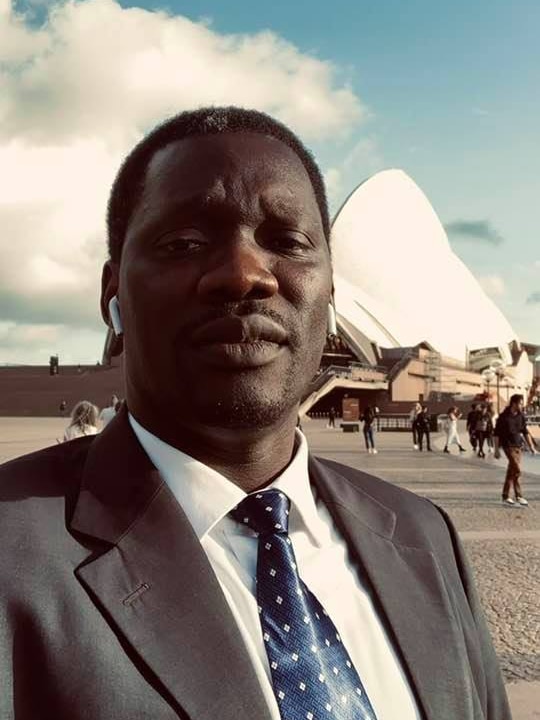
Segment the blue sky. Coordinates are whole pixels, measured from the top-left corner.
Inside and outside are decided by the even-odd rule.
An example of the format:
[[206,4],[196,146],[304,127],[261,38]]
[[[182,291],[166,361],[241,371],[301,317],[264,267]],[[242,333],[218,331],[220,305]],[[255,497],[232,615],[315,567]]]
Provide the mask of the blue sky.
[[[295,50],[302,59],[316,58],[333,75],[321,92],[321,118],[313,120],[313,137],[304,119],[297,125],[331,179],[332,204],[336,209],[356,185],[377,170],[396,166],[405,170],[427,195],[443,223],[449,226],[451,244],[497,303],[523,340],[540,343],[537,319],[540,306],[540,253],[538,220],[540,200],[539,161],[540,93],[540,3],[536,0],[479,0],[472,2],[433,3],[426,0],[339,0],[310,3],[308,12],[301,4],[288,2],[256,3],[241,0],[209,2],[82,0],[76,4],[97,11],[101,5],[112,13],[112,6],[167,12],[169,16],[192,20],[191,30],[206,26],[217,39],[241,36],[256,38],[265,31]],[[27,12],[23,24],[28,31],[39,29],[51,8],[66,4],[36,1],[14,3],[15,12]],[[348,89],[357,108],[344,101],[334,130],[324,133],[324,113],[330,113],[339,89]],[[87,355],[98,340],[87,337],[81,346]],[[13,356],[2,352],[2,336],[0,331],[0,362]],[[58,42],[58,33],[48,33],[51,43]],[[21,112],[28,99],[17,97]],[[430,270],[439,273],[444,284],[444,267]],[[150,15],[140,20],[150,29]],[[10,330],[14,353],[16,335]],[[39,42],[33,34],[34,53]],[[285,68],[282,83],[288,82]]]

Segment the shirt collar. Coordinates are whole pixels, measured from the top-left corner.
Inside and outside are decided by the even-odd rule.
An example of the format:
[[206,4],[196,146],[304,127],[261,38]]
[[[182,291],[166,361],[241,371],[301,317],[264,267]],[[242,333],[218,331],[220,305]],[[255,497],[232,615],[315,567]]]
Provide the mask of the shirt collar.
[[[215,470],[168,444],[147,430],[129,413],[129,422],[138,440],[150,459],[165,481],[181,506],[200,540],[211,531],[214,526],[246,497],[246,493],[240,488]],[[320,545],[322,528],[309,482],[308,463],[308,449],[306,437],[297,428],[294,457],[283,472],[268,486],[280,490],[291,499],[291,513],[289,519],[289,533],[303,527],[312,535],[313,540]]]

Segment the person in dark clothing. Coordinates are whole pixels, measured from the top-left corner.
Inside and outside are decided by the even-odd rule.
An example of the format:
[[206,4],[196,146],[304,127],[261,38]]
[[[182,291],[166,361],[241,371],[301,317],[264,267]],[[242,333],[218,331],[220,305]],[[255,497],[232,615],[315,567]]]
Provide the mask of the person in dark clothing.
[[367,406],[364,411],[361,418],[364,422],[363,431],[365,441],[366,449],[369,454],[377,454],[377,451],[375,447],[374,438],[373,425],[376,414],[374,408],[370,406]]
[[493,429],[491,417],[486,406],[480,405],[478,410],[475,430],[475,434],[478,446],[478,457],[485,458],[484,447],[484,442],[493,434]]
[[328,425],[329,428],[335,428],[335,424],[336,412],[334,407],[331,407],[329,412]]
[[466,423],[466,428],[468,433],[471,446],[474,452],[476,452],[477,446],[476,424],[478,417],[478,409],[476,403],[473,403],[469,412],[467,416]]
[[431,451],[432,450],[430,442],[430,417],[427,406],[423,405],[416,418],[416,423],[418,446],[419,451],[423,451],[423,439],[426,438],[426,451]]
[[416,420],[418,415],[421,411],[422,407],[420,403],[416,403],[409,413],[409,418],[411,425],[413,440],[413,445],[414,449],[418,449],[417,424]]
[[[508,460],[508,466],[502,493],[503,504],[510,505],[518,504],[524,506],[528,505],[528,501],[523,497],[520,480],[521,476],[521,460],[523,440],[525,440],[531,453],[536,454],[534,442],[528,430],[525,416],[523,412],[524,399],[522,394],[515,394],[511,396],[509,405],[499,416],[496,423],[494,434],[495,449],[494,456],[497,460],[500,456],[500,449],[502,448]],[[515,500],[509,495],[513,488]]]

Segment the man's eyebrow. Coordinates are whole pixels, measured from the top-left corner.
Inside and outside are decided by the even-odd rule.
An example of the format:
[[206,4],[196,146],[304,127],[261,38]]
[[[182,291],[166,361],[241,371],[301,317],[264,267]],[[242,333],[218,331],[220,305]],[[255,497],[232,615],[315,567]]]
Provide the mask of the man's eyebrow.
[[271,193],[273,194],[269,196],[262,196],[260,202],[262,208],[266,214],[279,220],[292,221],[297,221],[300,217],[301,209],[295,196]]
[[182,211],[186,211],[184,212],[218,209],[226,207],[227,202],[218,197],[201,193],[181,199],[173,199],[168,204],[171,209],[175,212]]
[[159,215],[162,217],[172,218],[176,216],[191,216],[198,219],[209,218],[215,217],[221,220],[234,219],[238,213],[238,209],[225,199],[218,196],[202,193],[182,198],[169,198],[164,207],[160,208]]

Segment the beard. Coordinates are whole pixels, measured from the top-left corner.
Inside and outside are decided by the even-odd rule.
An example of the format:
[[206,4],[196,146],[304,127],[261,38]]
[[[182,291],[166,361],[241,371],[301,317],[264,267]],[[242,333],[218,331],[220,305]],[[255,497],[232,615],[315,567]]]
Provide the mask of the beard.
[[[200,419],[210,426],[232,429],[250,429],[270,427],[290,412],[298,403],[300,399],[297,392],[279,393],[271,393],[262,388],[254,388],[249,386],[238,387],[228,398],[217,398],[212,402],[198,402],[199,412],[203,410]],[[289,372],[283,379],[283,388],[293,388],[292,372]]]
[[[126,353],[132,370],[127,374],[132,377],[133,396],[138,398],[138,406],[152,408],[152,413],[164,426],[177,427],[182,425],[240,430],[258,430],[276,425],[294,413],[318,367],[326,335],[326,306],[322,302],[307,317],[290,319],[287,323],[279,316],[265,310],[262,314],[266,314],[286,328],[289,342],[286,351],[274,361],[259,367],[247,368],[222,368],[201,362],[191,350],[188,342],[184,342],[184,333],[174,341],[171,353],[146,353],[136,352],[143,343],[134,343],[133,351]],[[255,312],[258,304],[250,303],[246,308]],[[141,409],[141,417],[147,412]],[[146,347],[153,345],[147,341]],[[219,314],[224,315],[222,307]],[[154,347],[160,348],[156,341]]]
[[265,428],[271,426],[290,413],[300,401],[303,394],[305,383],[298,375],[293,366],[289,365],[280,375],[269,380],[256,371],[237,373],[229,378],[226,386],[222,383],[215,383],[209,376],[206,383],[188,383],[179,390],[178,406],[183,407],[186,414],[199,424],[227,429],[250,429]]
[[[305,391],[318,368],[326,335],[326,306],[299,324],[297,319],[285,321],[281,315],[260,306],[256,301],[242,304],[242,313],[257,312],[268,316],[287,329],[289,341],[287,353],[280,359],[262,367],[238,370],[207,367],[204,373],[194,366],[185,350],[183,339],[179,337],[175,347],[177,387],[175,388],[173,405],[181,408],[186,417],[190,417],[198,424],[227,429],[254,429],[270,427],[291,413],[303,398]],[[224,308],[220,308],[216,314],[222,317]]]

